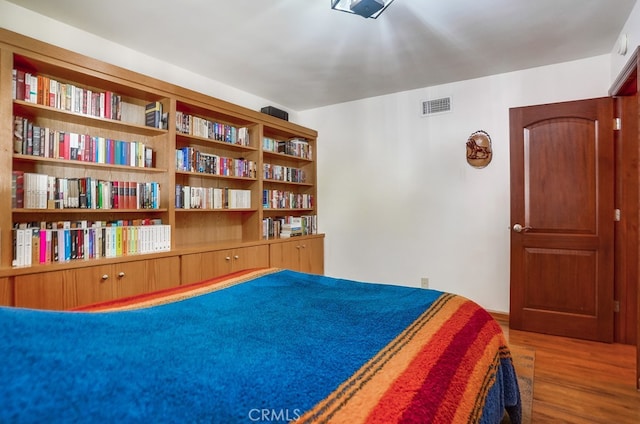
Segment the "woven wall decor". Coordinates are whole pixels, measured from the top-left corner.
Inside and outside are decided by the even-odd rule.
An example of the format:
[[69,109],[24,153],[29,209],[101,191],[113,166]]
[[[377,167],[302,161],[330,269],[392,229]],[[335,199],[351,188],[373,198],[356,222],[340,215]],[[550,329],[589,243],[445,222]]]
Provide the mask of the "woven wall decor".
[[467,162],[472,166],[476,168],[484,168],[491,162],[492,156],[492,146],[491,139],[488,133],[482,130],[478,130],[470,135],[466,143],[466,152]]

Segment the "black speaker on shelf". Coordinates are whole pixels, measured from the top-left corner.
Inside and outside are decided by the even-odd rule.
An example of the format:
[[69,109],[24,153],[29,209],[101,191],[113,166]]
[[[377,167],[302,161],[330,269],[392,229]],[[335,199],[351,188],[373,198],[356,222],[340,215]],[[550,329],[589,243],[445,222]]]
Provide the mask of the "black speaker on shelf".
[[279,109],[272,106],[267,106],[262,108],[261,107],[261,112],[281,119],[288,121],[288,113],[285,111]]

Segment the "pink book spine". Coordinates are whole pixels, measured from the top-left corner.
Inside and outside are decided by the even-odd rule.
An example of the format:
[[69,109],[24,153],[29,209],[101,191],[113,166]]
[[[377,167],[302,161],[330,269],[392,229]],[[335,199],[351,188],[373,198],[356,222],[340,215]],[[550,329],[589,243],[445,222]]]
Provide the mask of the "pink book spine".
[[47,233],[46,229],[40,229],[39,238],[40,236],[40,242],[39,246],[40,250],[39,255],[39,264],[43,264],[47,263]]

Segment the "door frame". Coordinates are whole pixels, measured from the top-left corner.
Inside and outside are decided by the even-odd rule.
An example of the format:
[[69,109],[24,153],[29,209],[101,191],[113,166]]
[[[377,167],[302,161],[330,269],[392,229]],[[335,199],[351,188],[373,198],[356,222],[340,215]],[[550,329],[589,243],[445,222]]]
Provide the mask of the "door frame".
[[629,337],[635,332],[636,358],[636,387],[640,390],[640,273],[637,266],[640,261],[640,236],[638,229],[640,222],[640,201],[637,196],[640,196],[640,154],[639,109],[638,74],[640,66],[640,45],[634,51],[609,90],[609,95],[617,99],[617,112],[622,124],[617,139],[616,182],[626,190],[617,194],[626,194],[620,198],[621,220],[616,236],[615,254],[616,258],[614,285],[617,298],[620,302],[620,312],[615,314],[614,321],[620,332],[616,331],[616,336],[624,334]]

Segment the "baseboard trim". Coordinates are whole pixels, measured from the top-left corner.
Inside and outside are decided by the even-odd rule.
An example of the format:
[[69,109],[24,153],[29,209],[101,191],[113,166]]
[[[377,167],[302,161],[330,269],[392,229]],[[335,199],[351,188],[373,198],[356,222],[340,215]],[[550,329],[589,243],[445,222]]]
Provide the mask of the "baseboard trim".
[[489,314],[497,321],[507,323],[509,323],[509,313],[505,312],[494,311],[488,310]]

